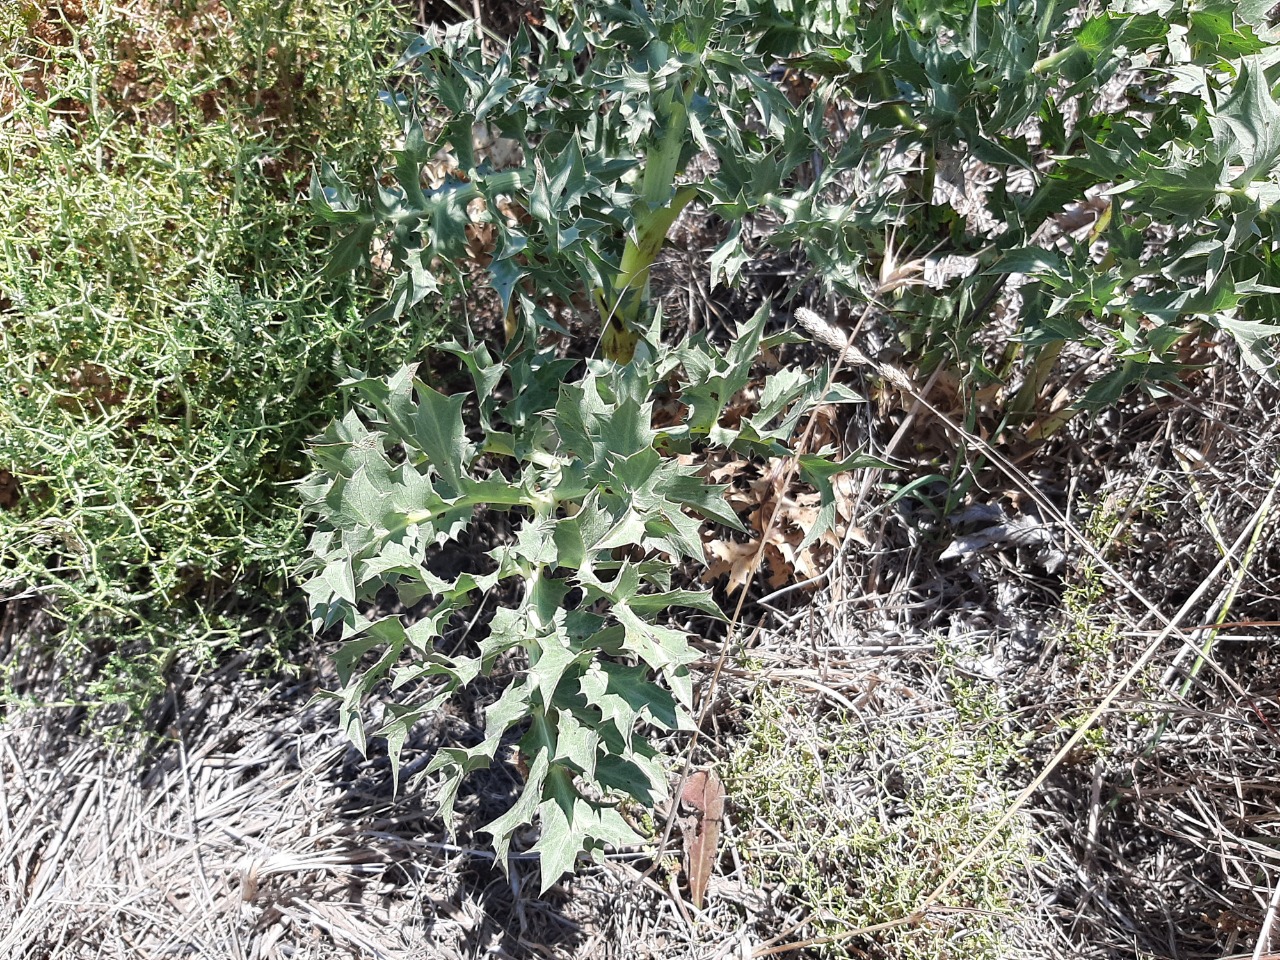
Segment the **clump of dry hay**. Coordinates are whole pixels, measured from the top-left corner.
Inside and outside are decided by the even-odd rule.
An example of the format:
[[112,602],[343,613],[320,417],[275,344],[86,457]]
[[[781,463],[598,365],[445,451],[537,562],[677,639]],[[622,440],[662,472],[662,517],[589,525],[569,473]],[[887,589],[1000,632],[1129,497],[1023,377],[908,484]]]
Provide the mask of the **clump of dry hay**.
[[288,684],[239,681],[232,686],[215,682],[193,692],[197,699],[169,728],[167,742],[145,749],[104,745],[91,730],[71,733],[65,711],[47,709],[12,710],[0,730],[0,955],[29,958],[205,956],[234,957],[333,956],[335,945],[356,956],[407,956],[425,914],[414,917],[414,897],[393,896],[411,867],[405,837],[379,827],[406,805],[369,798],[359,817],[343,812],[361,800],[357,782],[350,781],[347,747],[335,737],[328,710],[303,709],[309,691]]
[[[713,947],[755,945],[774,913],[768,899],[721,877],[713,889],[715,900],[695,922],[662,873],[652,880],[625,853],[606,865],[588,865],[539,901],[536,858],[516,853],[509,878],[496,869],[484,840],[468,831],[490,819],[514,798],[512,773],[501,769],[473,777],[461,802],[464,829],[452,840],[417,792],[394,795],[386,755],[363,759],[340,734],[334,706],[309,702],[323,680],[260,679],[244,671],[242,658],[209,677],[193,679],[169,707],[164,737],[139,746],[108,743],[84,723],[84,712],[63,707],[10,707],[0,719],[0,956],[37,960],[88,958],[328,958],[339,956],[417,960],[475,957],[702,957]],[[464,719],[444,716],[408,747],[419,768],[441,739],[475,736]],[[59,690],[53,679],[40,681],[47,692]],[[18,684],[32,694],[32,677]]]

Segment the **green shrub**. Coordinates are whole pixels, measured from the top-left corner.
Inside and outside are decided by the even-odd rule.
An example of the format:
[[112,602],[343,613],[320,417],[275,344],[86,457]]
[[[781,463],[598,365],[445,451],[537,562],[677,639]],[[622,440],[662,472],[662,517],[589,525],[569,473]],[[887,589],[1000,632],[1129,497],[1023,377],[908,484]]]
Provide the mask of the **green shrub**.
[[369,292],[352,279],[323,278],[301,198],[316,150],[363,168],[376,162],[391,131],[376,94],[403,19],[391,3],[198,2],[174,11],[166,4],[68,3],[18,20],[0,81],[6,119],[0,142],[0,551],[4,589],[37,588],[68,623],[67,653],[80,644],[117,659],[94,693],[141,701],[179,651],[207,657],[218,644],[237,644],[245,624],[218,613],[248,583],[279,589],[302,544],[292,483],[300,474],[304,440],[339,410],[334,363],[377,364],[389,348],[398,360],[435,335],[436,318],[418,316],[370,342],[362,323]]
[[[1176,380],[1205,336],[1221,330],[1259,370],[1271,368],[1280,267],[1275,251],[1280,161],[1274,29],[1265,24],[1266,3],[1120,0],[1083,12],[1076,0],[827,3],[757,0],[566,1],[548,5],[546,27],[523,30],[495,60],[466,26],[415,42],[406,56],[402,144],[379,192],[358,194],[329,172],[313,192],[320,210],[344,234],[343,256],[353,263],[377,235],[387,235],[398,277],[384,318],[432,293],[436,257],[448,262],[472,228],[483,225],[497,235],[489,281],[527,330],[556,324],[547,302],[594,299],[606,355],[623,359],[643,320],[650,268],[678,212],[698,203],[730,224],[729,236],[710,257],[711,282],[732,283],[753,255],[741,226],[752,219],[775,247],[802,249],[820,286],[857,304],[876,303],[912,359],[926,370],[945,359],[981,383],[1005,380],[1009,413],[1043,437],[1079,410],[1112,403],[1133,384]],[[1068,342],[1103,350],[1104,371],[1059,410],[1041,410],[1053,365]],[[1001,357],[984,356],[980,337],[1011,276],[1021,277],[1012,339]],[[516,163],[497,170],[470,140],[477,123],[519,146]],[[454,152],[459,172],[424,190],[419,171],[441,148]],[[925,258],[951,254],[965,259],[959,278],[923,282]],[[700,151],[713,158],[689,175],[687,164]]]

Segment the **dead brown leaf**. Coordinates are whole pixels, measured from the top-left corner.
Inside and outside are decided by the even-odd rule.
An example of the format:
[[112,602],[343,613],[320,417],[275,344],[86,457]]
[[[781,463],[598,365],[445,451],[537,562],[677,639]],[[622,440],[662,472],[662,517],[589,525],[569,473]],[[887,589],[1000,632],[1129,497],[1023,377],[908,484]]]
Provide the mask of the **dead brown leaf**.
[[710,566],[703,578],[708,581],[728,575],[728,593],[734,593],[751,580],[756,554],[760,552],[765,585],[777,590],[796,579],[811,580],[821,575],[843,539],[839,527],[852,519],[859,485],[854,477],[846,475],[833,478],[837,527],[799,549],[821,514],[821,495],[791,476],[788,484],[788,459],[776,458],[763,465],[739,459],[709,470],[712,479],[730,481],[724,498],[758,538],[749,544],[714,539],[706,545]]
[[723,784],[713,768],[694,772],[688,778],[681,793],[681,801],[684,806],[693,810],[693,815],[680,818],[685,852],[685,865],[692,902],[696,909],[701,909],[708,884],[717,859],[718,838],[723,817],[725,796]]
[[812,432],[804,449],[798,452],[817,453],[825,448],[840,446],[841,441],[841,432],[839,424],[839,411],[835,404],[822,404],[813,409],[810,415],[814,423]]
[[712,468],[709,472],[709,477],[712,483],[722,483],[736,479],[744,470],[751,466],[750,462],[744,459],[736,459]]
[[729,540],[712,540],[705,547],[709,560],[708,566],[703,575],[704,581],[711,581],[727,575],[729,579],[727,590],[731,595],[749,583],[754,573],[756,558],[759,551],[759,544],[755,542],[745,543]]

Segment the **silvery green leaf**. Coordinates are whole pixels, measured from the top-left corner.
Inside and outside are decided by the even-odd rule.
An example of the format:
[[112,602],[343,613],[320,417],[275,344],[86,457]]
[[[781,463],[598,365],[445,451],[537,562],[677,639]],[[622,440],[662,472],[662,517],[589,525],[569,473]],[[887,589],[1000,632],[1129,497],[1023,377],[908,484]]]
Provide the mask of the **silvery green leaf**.
[[516,829],[533,821],[540,805],[542,788],[551,764],[546,750],[538,753],[532,760],[526,780],[519,797],[509,810],[480,829],[491,835],[499,866],[505,873],[508,868],[507,860],[512,836]]

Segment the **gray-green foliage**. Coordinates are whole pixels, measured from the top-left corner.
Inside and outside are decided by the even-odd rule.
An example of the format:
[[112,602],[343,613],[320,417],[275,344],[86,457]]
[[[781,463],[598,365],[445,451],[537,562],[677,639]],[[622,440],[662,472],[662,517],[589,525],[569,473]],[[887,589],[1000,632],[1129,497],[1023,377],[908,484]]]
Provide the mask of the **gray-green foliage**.
[[[441,810],[448,821],[464,775],[492,763],[502,743],[516,737],[528,771],[522,793],[508,812],[483,828],[493,835],[502,865],[516,828],[537,819],[544,890],[570,868],[577,854],[639,839],[617,807],[621,796],[650,807],[667,793],[666,770],[640,728],[686,729],[693,698],[688,635],[666,611],[679,607],[705,618],[723,618],[708,592],[672,588],[673,567],[681,560],[703,561],[700,517],[742,529],[717,488],[677,456],[709,441],[783,454],[797,419],[814,404],[851,399],[819,378],[795,380],[773,390],[767,407],[732,430],[717,425],[726,402],[746,383],[769,311],[761,309],[724,353],[700,337],[672,350],[642,340],[630,364],[590,360],[580,377],[565,377],[580,362],[527,351],[497,362],[483,346],[451,348],[472,373],[474,394],[445,396],[414,377],[412,366],[387,380],[354,376],[357,408],[331,426],[313,450],[317,471],[302,486],[305,501],[316,522],[305,586],[317,628],[340,627],[341,724],[363,750],[366,740],[361,708],[372,693],[384,697],[387,717],[376,733],[387,738],[398,776],[401,749],[412,726],[513,650],[528,662],[486,712],[485,740],[473,748],[443,746],[427,769],[442,772]],[[453,549],[480,509],[511,511],[515,538],[489,551],[487,572],[446,579],[431,572],[432,557]],[[470,614],[486,592],[515,599],[494,612],[483,641],[460,648],[450,628],[456,616]],[[679,425],[653,426],[655,398],[666,396],[696,412]],[[417,618],[371,614],[387,587],[407,606],[430,600]],[[822,485],[831,465],[812,456],[801,461],[807,476]],[[469,399],[475,402],[475,421],[463,417]]]
[[[1260,369],[1270,365],[1280,268],[1276,261],[1276,38],[1261,0],[1119,0],[1082,9],[1076,0],[833,3],[763,0],[582,0],[548,5],[545,27],[524,29],[496,59],[486,53],[466,27],[415,41],[403,61],[409,68],[397,100],[404,142],[378,190],[356,192],[328,168],[313,187],[313,203],[343,236],[342,257],[355,263],[378,234],[386,232],[399,278],[383,316],[392,316],[432,292],[435,271],[459,252],[471,221],[491,223],[498,236],[489,281],[530,330],[553,324],[547,297],[570,300],[579,288],[593,293],[603,322],[605,355],[626,359],[625,326],[642,326],[649,268],[678,212],[697,201],[731,224],[729,236],[710,258],[711,281],[733,282],[753,256],[742,223],[767,210],[772,245],[803,248],[817,280],[838,294],[865,302],[906,251],[974,257],[972,271],[935,289],[902,284],[886,304],[908,349],[929,365],[950,355],[980,378],[1016,378],[1016,362],[1028,362],[1028,387],[1013,400],[1015,412],[1028,415],[1062,345],[1073,341],[1107,349],[1112,368],[1076,398],[1082,408],[1112,401],[1133,383],[1176,377],[1184,349],[1206,325],[1226,331]],[[1014,341],[998,369],[988,370],[972,346],[1010,274],[1026,275]],[[991,188],[973,197],[989,227],[978,228],[938,191],[971,175],[976,160]],[[521,164],[496,171],[471,146],[476,123],[519,144]],[[1109,198],[1093,231],[1048,241],[1056,217],[1101,194]],[[457,157],[458,171],[433,190],[421,187],[420,167],[442,148]],[[686,175],[686,164],[701,151],[712,156],[702,179]],[[786,96],[775,81],[785,67],[798,80]],[[504,198],[529,216],[505,217]]]
[[[1180,346],[1206,324],[1228,332],[1258,367],[1270,366],[1274,318],[1277,173],[1276,32],[1265,24],[1266,3],[1119,0],[1080,11],[1076,2],[1037,0],[1025,3],[882,4],[862,17],[855,34],[800,61],[834,78],[845,90],[874,103],[859,124],[868,145],[890,135],[898,151],[919,149],[922,175],[891,199],[905,211],[895,231],[899,246],[973,255],[980,268],[945,291],[908,289],[892,305],[919,349],[965,355],[1008,274],[1028,274],[1014,333],[1037,364],[1030,375],[1034,389],[1064,343],[1074,341],[1107,348],[1113,367],[1077,399],[1086,407],[1111,402],[1133,383],[1177,376]],[[982,205],[1001,231],[993,236],[971,230],[963,215],[934,199],[935,180],[964,156],[986,164],[993,184]],[[1042,231],[1058,215],[1100,193],[1110,201],[1088,235],[1048,244]],[[1019,178],[1031,185],[1025,191],[1010,187]],[[1026,392],[1014,405],[1034,402]]]
[[[387,232],[398,276],[394,294],[379,316],[392,317],[434,291],[433,260],[447,266],[464,248],[472,217],[493,225],[498,237],[488,275],[505,305],[523,319],[526,332],[554,325],[547,299],[571,300],[579,289],[592,293],[603,327],[605,355],[625,359],[644,325],[649,271],[673,222],[688,204],[698,199],[735,224],[732,236],[711,258],[715,274],[734,280],[746,259],[739,236],[742,218],[763,205],[786,219],[773,241],[784,246],[803,239],[852,264],[845,240],[878,221],[876,208],[827,196],[836,166],[798,188],[793,177],[830,139],[824,118],[833,87],[794,106],[768,76],[777,54],[795,52],[774,29],[783,21],[763,17],[751,5],[694,0],[647,4],[594,2],[550,4],[544,30],[521,30],[497,59],[488,56],[469,24],[413,41],[402,62],[413,71],[395,101],[403,120],[403,141],[387,182],[360,194],[328,167],[318,176],[311,195],[319,213],[341,230],[340,262],[356,263],[379,233]],[[475,125],[484,125],[519,146],[523,162],[519,169],[497,170],[471,145]],[[422,188],[421,167],[443,149],[455,155],[458,170],[433,190]],[[703,183],[680,183],[680,174],[699,151],[709,151],[719,163]],[[529,215],[513,221],[500,213],[508,197]],[[801,38],[806,48],[821,36]],[[483,198],[483,211],[468,204]]]
[[[389,322],[431,299],[482,226],[495,238],[487,276],[518,331],[502,364],[480,351],[456,350],[475,378],[478,419],[467,429],[461,396],[443,397],[405,372],[390,381],[355,377],[361,408],[331,428],[316,453],[319,471],[303,489],[318,520],[307,586],[317,626],[342,625],[343,724],[363,746],[360,704],[380,686],[426,682],[429,693],[415,706],[389,700],[383,732],[397,755],[411,725],[517,647],[530,664],[491,709],[481,746],[442,749],[430,769],[443,773],[446,815],[465,773],[492,762],[505,736],[519,737],[530,775],[516,806],[488,827],[504,853],[518,824],[541,820],[544,887],[579,853],[633,837],[613,803],[618,793],[650,804],[664,789],[653,748],[634,733],[638,721],[679,729],[688,706],[687,638],[655,617],[674,604],[715,612],[705,595],[670,590],[671,563],[701,554],[693,511],[733,524],[713,490],[670,458],[708,441],[778,456],[802,406],[824,390],[792,372],[766,386],[759,413],[731,431],[718,423],[725,399],[742,384],[760,332],[746,331],[727,357],[699,343],[664,349],[650,333],[649,272],[677,215],[697,201],[731,225],[709,262],[712,282],[735,283],[754,254],[742,225],[767,212],[772,245],[803,248],[823,289],[865,303],[901,248],[972,255],[975,269],[939,290],[899,284],[885,310],[907,347],[928,364],[949,349],[984,376],[973,337],[1010,273],[1028,276],[1015,336],[1038,363],[1018,404],[1039,389],[1037,374],[1067,340],[1108,345],[1117,367],[1079,398],[1082,405],[1109,400],[1137,379],[1168,377],[1186,334],[1205,321],[1231,333],[1264,365],[1274,278],[1274,49],[1258,3],[1119,2],[1083,12],[1074,0],[829,3],[763,0],[583,0],[548,4],[544,25],[524,28],[495,54],[468,24],[411,42],[393,104],[403,128],[393,161],[366,190],[353,187],[329,164],[312,181],[312,204],[339,236],[333,267],[348,270],[384,241],[395,279],[375,322]],[[491,554],[489,572],[446,580],[430,574],[430,551],[448,546],[480,507],[514,511],[519,534]],[[600,318],[603,354],[578,381],[561,382],[574,365],[539,353],[539,332],[557,327],[555,305],[582,305],[586,293]],[[505,580],[520,580],[518,606],[498,611],[478,650],[445,654],[437,640],[452,618]],[[994,185],[977,201],[1000,229],[976,229],[934,189],[969,159],[983,163]],[[1112,198],[1088,239],[1040,242],[1053,218],[1101,192]],[[433,598],[422,620],[366,619],[380,590],[394,585],[405,604]],[[673,392],[689,411],[684,427],[655,430],[647,410],[663,391]],[[832,520],[831,463],[800,457],[801,470],[826,495],[818,529]],[[477,128],[514,143],[508,170],[474,147]],[[1131,78],[1121,98],[1101,95],[1117,75]],[[437,179],[442,151],[457,165]]]

